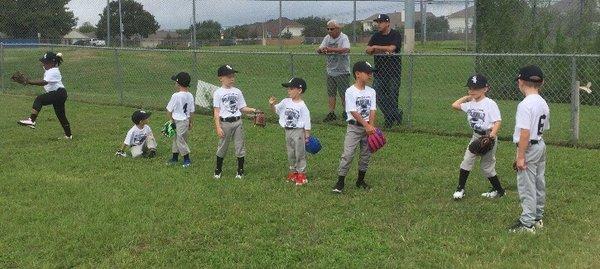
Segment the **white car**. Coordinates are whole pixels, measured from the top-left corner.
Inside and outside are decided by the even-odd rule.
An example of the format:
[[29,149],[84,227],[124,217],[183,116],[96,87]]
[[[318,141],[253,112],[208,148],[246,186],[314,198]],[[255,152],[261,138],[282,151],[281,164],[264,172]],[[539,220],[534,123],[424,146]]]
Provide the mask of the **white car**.
[[93,37],[90,41],[90,45],[95,46],[106,46],[106,42],[103,40],[98,39],[94,38]]

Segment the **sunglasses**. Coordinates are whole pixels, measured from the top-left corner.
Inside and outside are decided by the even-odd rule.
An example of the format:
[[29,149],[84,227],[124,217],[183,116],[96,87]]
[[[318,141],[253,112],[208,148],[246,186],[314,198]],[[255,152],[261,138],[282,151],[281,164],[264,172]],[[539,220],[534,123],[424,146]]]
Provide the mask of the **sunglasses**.
[[337,28],[328,28],[330,27],[326,28],[327,30],[332,31],[336,29]]

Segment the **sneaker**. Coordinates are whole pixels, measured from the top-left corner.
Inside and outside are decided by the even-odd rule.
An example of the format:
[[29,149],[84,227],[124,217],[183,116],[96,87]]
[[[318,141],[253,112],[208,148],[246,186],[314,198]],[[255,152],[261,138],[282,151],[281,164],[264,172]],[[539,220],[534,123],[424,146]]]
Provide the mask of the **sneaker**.
[[236,179],[242,179],[244,175],[244,171],[242,170],[238,170],[236,175],[235,178]]
[[537,229],[542,229],[544,227],[543,220],[541,219],[536,219],[534,223],[534,227]]
[[215,173],[213,177],[215,178],[213,179],[220,179],[221,178],[221,174],[219,173],[220,174]]
[[357,188],[362,188],[368,190],[370,189],[370,185],[369,185],[363,180],[357,180],[356,185]]
[[453,197],[456,200],[462,199],[465,195],[465,190],[463,189],[458,189],[454,192]]
[[295,180],[295,185],[298,186],[306,184],[308,181],[305,173],[297,173]]
[[184,160],[183,162],[183,166],[184,168],[188,168],[191,164],[191,161],[189,160]]
[[170,159],[165,163],[168,165],[176,165],[178,164],[178,160],[174,159]]
[[529,227],[525,225],[519,220],[517,220],[514,225],[513,225],[509,228],[509,232],[513,233],[528,232],[534,234],[535,234],[535,226],[533,226]]
[[341,194],[343,192],[344,186],[344,181],[338,181],[334,187],[332,191],[335,193]]
[[27,126],[33,129],[35,129],[35,127],[36,123],[34,122],[29,118],[26,119],[18,121],[18,125],[19,124],[23,126]]
[[66,140],[72,140],[73,138],[73,136],[72,135],[68,136],[65,135],[63,138]]
[[334,112],[329,112],[325,118],[324,118],[323,122],[329,122],[337,120],[337,117]]
[[287,180],[290,181],[295,182],[296,180],[296,178],[298,174],[299,173],[295,172],[290,171],[289,173],[288,171]]
[[500,192],[494,189],[490,189],[489,191],[481,194],[481,196],[486,197],[491,199],[495,198],[499,198],[503,196],[504,196],[505,192],[504,191]]

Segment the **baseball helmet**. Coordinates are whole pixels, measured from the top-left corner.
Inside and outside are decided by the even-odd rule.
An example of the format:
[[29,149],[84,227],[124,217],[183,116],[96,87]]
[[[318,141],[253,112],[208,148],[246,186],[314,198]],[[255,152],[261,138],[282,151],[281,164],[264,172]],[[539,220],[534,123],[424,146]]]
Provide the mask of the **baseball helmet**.
[[167,137],[170,138],[176,135],[176,128],[175,123],[171,122],[172,121],[168,121],[166,122],[165,122],[161,131],[162,134]]
[[305,144],[305,150],[310,153],[313,154],[314,154],[318,153],[321,149],[322,147],[320,142],[317,138],[313,136],[309,136],[307,141]]
[[368,147],[370,152],[373,153],[380,149],[381,148],[386,144],[386,140],[384,135],[382,131],[378,128],[376,128],[374,133],[368,136],[367,141],[368,139]]

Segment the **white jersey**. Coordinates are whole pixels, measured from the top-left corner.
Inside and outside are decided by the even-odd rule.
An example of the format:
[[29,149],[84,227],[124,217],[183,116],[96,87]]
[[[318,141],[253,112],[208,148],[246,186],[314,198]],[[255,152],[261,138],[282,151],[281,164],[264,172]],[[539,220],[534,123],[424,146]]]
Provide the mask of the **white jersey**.
[[141,145],[145,142],[148,137],[152,137],[153,135],[151,128],[147,125],[144,125],[142,129],[141,129],[136,125],[134,125],[127,133],[124,143],[125,145],[130,146],[136,146]]
[[43,80],[47,82],[48,84],[43,87],[46,92],[50,92],[58,90],[60,88],[64,88],[64,86],[62,82],[62,77],[58,67],[54,67],[45,71]]
[[195,110],[194,99],[193,95],[189,92],[185,91],[180,91],[173,94],[169,102],[166,107],[167,111],[172,112],[172,118],[179,121],[183,120],[187,120]]
[[478,102],[474,100],[468,102],[462,103],[460,106],[463,111],[467,114],[468,125],[472,128],[474,132],[486,132],[492,128],[495,122],[501,121],[501,116],[500,111],[496,102],[489,98],[485,97]]
[[525,129],[530,130],[530,140],[541,140],[542,138],[543,132],[550,129],[550,113],[549,108],[545,100],[538,94],[530,94],[524,98],[524,100],[519,103],[517,108],[516,117],[515,128],[513,136],[513,142],[518,144],[520,136],[520,130]]
[[372,110],[376,110],[376,93],[374,89],[366,85],[364,90],[360,90],[353,85],[346,90],[345,95],[345,110],[347,114],[347,121],[354,120],[351,112],[356,112],[366,121],[368,121]]
[[279,117],[279,123],[281,127],[288,128],[301,128],[307,130],[311,130],[311,124],[310,113],[304,101],[295,102],[290,98],[285,98],[279,103],[275,105],[275,110]]
[[242,93],[238,88],[232,87],[228,89],[221,87],[213,93],[213,107],[220,109],[219,116],[223,118],[236,117],[243,115],[240,110],[247,106],[244,97]]

